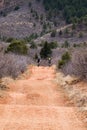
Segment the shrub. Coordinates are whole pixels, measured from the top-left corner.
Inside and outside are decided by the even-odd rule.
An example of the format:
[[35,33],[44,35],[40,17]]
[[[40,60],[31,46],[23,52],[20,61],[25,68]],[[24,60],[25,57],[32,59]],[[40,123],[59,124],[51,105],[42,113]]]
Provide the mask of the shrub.
[[70,61],[71,57],[69,53],[67,52],[65,52],[62,56],[61,60],[59,60],[58,65],[58,67],[59,69],[63,67],[64,65]]
[[52,49],[56,49],[58,47],[58,43],[56,42],[53,42],[49,43],[50,48]]
[[20,72],[23,72],[25,70],[27,66],[33,62],[34,61],[30,60],[32,59],[26,56],[21,55],[17,55],[9,53],[3,54],[4,53],[0,53],[0,78],[9,76],[15,78],[19,75],[22,73]]
[[60,37],[63,33],[61,29],[59,32],[59,35]]
[[58,65],[58,67],[60,70],[65,63],[65,61],[63,60],[59,60]]
[[83,50],[81,51],[76,52],[73,54],[72,61],[72,65],[74,68],[73,72],[75,72],[73,73],[79,76],[84,79],[87,78],[87,52]]
[[72,30],[75,30],[76,28],[76,24],[74,22],[72,25]]
[[70,45],[68,41],[66,40],[63,45],[62,47],[68,48],[69,46],[70,48]]
[[11,37],[9,38],[7,38],[6,42],[11,42],[15,39]]
[[79,34],[79,38],[82,38],[83,37],[83,33],[81,31]]
[[17,6],[13,9],[16,11],[20,9],[20,8],[21,7]]
[[43,30],[46,31],[47,29],[47,25],[45,21],[43,25]]
[[55,37],[56,35],[56,30],[53,30],[51,34],[51,37]]
[[34,58],[36,61],[38,58],[38,54],[36,52]]
[[26,45],[23,41],[17,40],[16,40],[12,41],[12,42],[8,47],[6,51],[7,52],[13,52],[19,54],[27,54],[28,49]]
[[68,34],[69,32],[68,28],[65,29],[65,34]]
[[31,42],[32,40],[37,38],[38,36],[38,34],[36,33],[32,33],[30,36],[25,38],[24,40],[28,42]]
[[65,52],[62,56],[62,60],[67,61],[71,60],[69,59],[71,58],[69,53],[67,52]]
[[78,76],[83,79],[87,79],[87,50],[85,49],[81,49],[79,50],[75,50],[77,51],[73,52],[71,60],[67,66],[65,66],[64,71],[65,73],[69,74],[73,74],[77,76]]
[[30,48],[34,49],[38,47],[37,46],[35,42],[32,42],[30,46]]
[[32,5],[31,1],[30,3],[29,1],[28,6],[31,7]]

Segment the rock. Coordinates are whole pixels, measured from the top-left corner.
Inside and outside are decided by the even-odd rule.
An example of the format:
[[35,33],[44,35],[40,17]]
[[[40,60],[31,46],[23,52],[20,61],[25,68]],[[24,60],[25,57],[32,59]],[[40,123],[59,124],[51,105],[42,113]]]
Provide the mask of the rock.
[[78,83],[79,82],[79,78],[75,77],[72,76],[72,77],[69,75],[65,77],[64,80],[68,85],[72,85]]

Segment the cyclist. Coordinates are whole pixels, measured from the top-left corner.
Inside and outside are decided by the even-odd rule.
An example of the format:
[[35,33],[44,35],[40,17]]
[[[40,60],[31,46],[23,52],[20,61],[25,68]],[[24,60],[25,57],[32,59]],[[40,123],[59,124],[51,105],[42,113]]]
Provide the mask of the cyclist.
[[51,66],[51,58],[49,56],[48,61],[49,66]]
[[40,58],[38,56],[37,61],[38,66],[40,66]]

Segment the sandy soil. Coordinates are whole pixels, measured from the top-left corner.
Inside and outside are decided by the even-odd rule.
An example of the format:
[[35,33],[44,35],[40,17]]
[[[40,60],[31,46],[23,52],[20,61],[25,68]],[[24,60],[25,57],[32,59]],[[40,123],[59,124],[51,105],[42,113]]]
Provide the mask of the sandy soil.
[[67,105],[67,98],[62,89],[57,83],[55,79],[56,77],[56,70],[54,66],[50,67],[39,67],[33,66],[29,68],[31,73],[29,76],[29,74],[22,78],[9,83],[9,85],[10,89],[8,91],[3,94],[2,98],[0,98],[0,130],[86,130],[86,129],[80,119],[78,119],[77,114],[77,108],[73,107],[73,105]]

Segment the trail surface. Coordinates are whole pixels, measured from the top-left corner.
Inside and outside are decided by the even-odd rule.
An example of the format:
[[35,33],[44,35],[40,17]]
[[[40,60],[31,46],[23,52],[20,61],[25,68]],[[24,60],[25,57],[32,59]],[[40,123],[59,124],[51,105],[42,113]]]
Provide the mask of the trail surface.
[[37,67],[33,66],[29,68],[31,74],[25,74],[23,79],[19,79],[9,84],[10,88],[7,92],[5,97],[1,99],[0,112],[0,130],[86,130],[84,126],[81,121],[77,118],[76,113],[76,108],[75,108],[71,106],[68,107],[66,104],[66,99],[64,94],[60,86],[58,86],[55,80],[56,76],[56,71],[54,67],[55,66],[49,67]]

